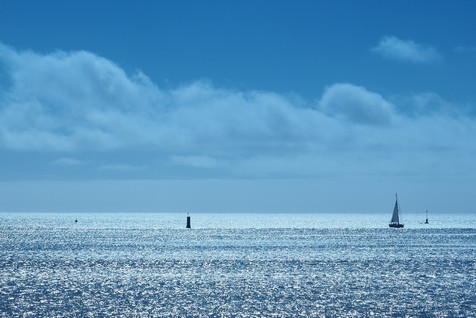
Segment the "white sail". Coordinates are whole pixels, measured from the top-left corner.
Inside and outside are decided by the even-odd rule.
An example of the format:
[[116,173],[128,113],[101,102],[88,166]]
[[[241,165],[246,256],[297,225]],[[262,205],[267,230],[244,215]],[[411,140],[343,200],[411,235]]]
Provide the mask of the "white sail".
[[404,225],[400,223],[399,214],[400,210],[399,212],[398,197],[396,193],[396,199],[394,208],[391,221],[390,220],[389,226],[393,228],[403,228],[404,226]]
[[398,223],[396,224],[400,223],[399,220],[399,213],[398,200],[396,200],[392,216],[391,223]]

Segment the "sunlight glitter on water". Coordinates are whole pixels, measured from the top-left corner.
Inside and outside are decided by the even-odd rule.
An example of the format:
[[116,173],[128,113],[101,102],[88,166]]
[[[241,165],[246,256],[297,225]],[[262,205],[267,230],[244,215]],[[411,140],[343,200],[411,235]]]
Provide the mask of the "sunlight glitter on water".
[[[275,227],[266,227],[264,223],[246,223],[264,216],[228,216],[229,227],[212,227],[226,219],[223,215],[207,215],[207,224],[194,215],[196,229],[186,231],[184,215],[126,214],[83,214],[73,215],[37,214],[22,215],[2,214],[0,218],[0,311],[2,317],[45,316],[54,317],[96,316],[227,317],[293,316],[298,317],[366,316],[389,317],[401,316],[452,317],[471,317],[476,310],[476,303],[473,298],[476,288],[476,230],[469,228],[412,228],[397,230],[387,228],[386,220],[381,228],[346,228],[309,226],[324,218],[313,214],[309,223],[303,221],[310,216],[278,215],[271,223]],[[371,215],[369,225],[381,216]],[[180,221],[180,226],[173,225],[174,220]]]
[[[390,220],[390,214],[325,213],[313,214],[304,214],[300,213],[292,214],[265,214],[243,213],[229,214],[207,213],[197,213],[191,215],[192,221],[192,228],[198,229],[211,228],[314,228],[385,228]],[[60,228],[73,226],[85,228],[133,228],[180,229],[185,227],[186,214],[176,213],[0,213],[1,225],[7,225],[11,223],[15,226],[38,227],[49,227]],[[436,214],[431,216],[429,224],[424,224],[425,217],[424,213],[405,214],[403,221],[405,228],[476,228],[476,218],[470,214]],[[78,224],[73,222],[79,220]]]

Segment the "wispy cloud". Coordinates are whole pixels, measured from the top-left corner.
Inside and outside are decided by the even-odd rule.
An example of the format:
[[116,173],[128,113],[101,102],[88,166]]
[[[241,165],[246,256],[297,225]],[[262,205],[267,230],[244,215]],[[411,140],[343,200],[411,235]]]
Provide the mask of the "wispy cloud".
[[[476,134],[476,119],[446,110],[455,106],[431,92],[406,98],[392,99],[362,86],[349,83],[335,83],[326,87],[322,95],[314,102],[272,92],[234,90],[216,87],[211,82],[195,81],[173,89],[161,89],[140,72],[128,74],[113,62],[89,52],[56,52],[44,55],[29,51],[23,52],[0,44],[0,65],[8,76],[9,83],[0,90],[0,147],[3,151],[22,150],[60,153],[57,165],[72,165],[82,163],[71,158],[80,152],[83,159],[92,151],[102,159],[90,161],[104,163],[94,171],[142,173],[153,171],[168,171],[175,176],[180,166],[234,176],[270,177],[275,176],[320,176],[329,174],[382,173],[412,171],[420,174],[439,166],[438,171],[475,171],[473,164],[476,148],[473,138]],[[417,45],[391,38],[384,41],[396,42],[411,48],[408,54],[431,56],[432,49],[424,51]],[[133,157],[135,152],[147,155]],[[117,159],[118,152],[127,154]],[[160,169],[151,169],[155,165],[160,165]],[[408,111],[412,106],[419,111]]]
[[473,57],[473,59],[476,55],[476,46],[458,46],[453,49],[453,50],[455,53],[463,55],[467,55]]
[[101,170],[105,170],[123,172],[134,172],[141,171],[145,169],[145,167],[141,165],[121,164],[106,164],[108,165],[103,165],[99,167]]
[[386,58],[405,62],[420,63],[431,63],[440,61],[443,59],[443,55],[435,48],[431,46],[417,43],[411,40],[402,40],[394,36],[384,36],[377,45],[370,50]]
[[207,156],[199,155],[194,155],[190,156],[173,156],[169,159],[173,164],[202,168],[215,168],[221,166],[222,164],[220,161],[215,158]]
[[84,162],[80,160],[72,158],[67,157],[65,158],[60,158],[50,163],[54,165],[72,166],[76,166],[84,164]]

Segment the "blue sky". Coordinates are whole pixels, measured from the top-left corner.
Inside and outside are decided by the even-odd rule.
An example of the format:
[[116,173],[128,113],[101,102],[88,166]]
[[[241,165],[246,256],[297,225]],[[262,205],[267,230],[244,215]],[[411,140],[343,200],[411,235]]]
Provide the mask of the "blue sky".
[[134,3],[126,1],[36,2],[3,1],[0,7],[0,211],[299,212],[392,212],[394,192],[399,192],[403,207],[414,213],[428,209],[437,212],[475,212],[476,150],[476,41],[473,34],[476,27],[476,4],[472,1],[286,1],[145,1]]

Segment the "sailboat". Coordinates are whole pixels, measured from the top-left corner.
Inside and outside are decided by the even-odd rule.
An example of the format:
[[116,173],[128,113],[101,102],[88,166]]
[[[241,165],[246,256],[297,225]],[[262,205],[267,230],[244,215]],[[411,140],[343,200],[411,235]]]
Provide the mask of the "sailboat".
[[392,218],[389,224],[389,227],[396,228],[403,228],[405,224],[401,224],[399,218],[399,212],[398,197],[396,193],[396,200],[392,216]]

